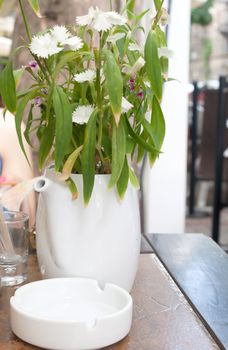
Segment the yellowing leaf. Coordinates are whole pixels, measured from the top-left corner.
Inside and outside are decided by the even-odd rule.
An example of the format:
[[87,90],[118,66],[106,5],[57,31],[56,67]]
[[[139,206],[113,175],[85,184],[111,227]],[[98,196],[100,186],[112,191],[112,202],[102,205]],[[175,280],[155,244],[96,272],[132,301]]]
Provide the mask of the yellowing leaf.
[[65,180],[70,177],[70,175],[72,172],[73,167],[79,155],[83,148],[83,145],[82,145],[79,147],[71,153],[64,165],[63,168],[61,178]]
[[28,0],[31,7],[37,16],[40,18],[42,17],[40,13],[40,9],[39,2],[38,0]]
[[65,181],[68,187],[71,192],[72,196],[72,200],[74,200],[78,198],[78,192],[75,182],[71,179],[73,178],[69,178],[66,180]]

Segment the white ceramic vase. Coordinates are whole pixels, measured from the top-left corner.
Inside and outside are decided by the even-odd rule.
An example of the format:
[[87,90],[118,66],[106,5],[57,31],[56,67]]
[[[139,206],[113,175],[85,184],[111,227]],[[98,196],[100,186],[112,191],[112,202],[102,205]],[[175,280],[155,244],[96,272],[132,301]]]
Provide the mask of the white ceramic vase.
[[140,218],[137,191],[129,184],[127,191],[123,200],[119,200],[114,189],[107,190],[109,175],[96,175],[93,193],[90,201],[87,207],[84,206],[82,191],[82,175],[71,175],[77,186],[80,198],[73,201],[69,190],[63,181],[59,181],[51,169],[47,169],[44,177],[39,178],[35,185],[35,190],[40,193],[38,203],[36,224],[37,238],[37,253],[40,269],[44,278],[77,276],[95,278],[102,286],[107,282],[111,282],[130,291],[133,284],[137,269],[140,250]]

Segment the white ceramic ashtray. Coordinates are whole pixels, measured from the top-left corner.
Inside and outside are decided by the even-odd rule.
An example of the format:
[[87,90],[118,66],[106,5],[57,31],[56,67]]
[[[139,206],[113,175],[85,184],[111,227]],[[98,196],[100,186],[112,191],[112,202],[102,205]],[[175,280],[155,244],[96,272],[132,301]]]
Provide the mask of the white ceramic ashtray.
[[64,350],[81,350],[98,349],[114,343],[120,340],[127,335],[130,329],[132,320],[132,299],[129,293],[123,289],[115,285],[107,283],[102,290],[95,280],[84,278],[56,278],[54,279],[48,279],[30,283],[17,289],[14,296],[10,299],[11,317],[11,326],[13,331],[18,337],[27,342],[37,346],[49,349]]

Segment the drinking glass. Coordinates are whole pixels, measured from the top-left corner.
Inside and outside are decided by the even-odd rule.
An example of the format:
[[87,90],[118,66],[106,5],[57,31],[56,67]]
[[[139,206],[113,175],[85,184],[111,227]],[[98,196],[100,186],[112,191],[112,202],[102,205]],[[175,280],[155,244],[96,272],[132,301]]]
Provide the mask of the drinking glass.
[[4,211],[4,222],[1,223],[0,228],[0,277],[1,281],[0,282],[1,286],[12,286],[17,285],[25,281],[27,277],[28,265],[28,215],[22,212],[8,211]]

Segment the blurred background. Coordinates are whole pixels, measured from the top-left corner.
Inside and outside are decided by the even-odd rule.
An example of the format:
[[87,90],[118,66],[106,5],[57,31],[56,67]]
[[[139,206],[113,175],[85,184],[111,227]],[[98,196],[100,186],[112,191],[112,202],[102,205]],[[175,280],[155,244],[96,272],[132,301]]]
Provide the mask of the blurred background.
[[[168,47],[175,52],[170,64],[170,77],[177,79],[166,86],[163,101],[163,107],[167,123],[167,134],[163,153],[152,170],[145,161],[141,170],[142,194],[141,192],[143,228],[144,232],[161,233],[199,232],[207,234],[220,244],[224,249],[228,251],[228,79],[228,0],[172,0],[166,2],[166,6],[169,10],[170,18],[167,29]],[[81,15],[87,13],[89,7],[97,5],[103,9],[109,9],[109,0],[86,0],[82,1],[72,0],[41,0],[42,18],[38,20],[28,7],[30,23],[33,33],[55,24],[66,24],[74,22],[76,15]],[[22,44],[25,37],[22,21],[17,12],[16,0],[6,0],[0,11],[0,70],[4,67],[10,54],[14,48]],[[15,59],[15,68],[19,68],[30,60],[22,51]],[[146,9],[151,6],[151,0],[135,1],[138,10]],[[116,0],[112,2],[117,11],[122,7],[123,0]],[[36,165],[36,154],[34,150],[34,159]],[[148,28],[149,22],[143,24]]]

